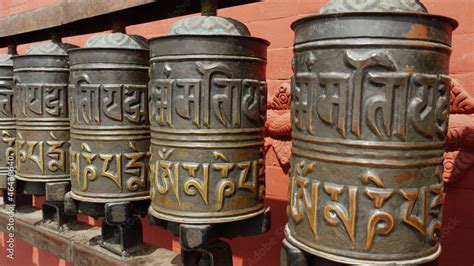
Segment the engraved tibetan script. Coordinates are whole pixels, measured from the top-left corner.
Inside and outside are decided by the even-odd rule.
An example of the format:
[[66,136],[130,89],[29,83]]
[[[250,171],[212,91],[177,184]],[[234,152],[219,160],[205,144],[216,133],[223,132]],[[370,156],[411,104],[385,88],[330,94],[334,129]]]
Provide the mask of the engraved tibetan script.
[[126,181],[126,191],[135,192],[139,190],[145,190],[148,186],[146,166],[147,160],[149,153],[137,151],[133,143],[129,144],[133,151],[129,153],[105,153],[93,152],[91,146],[86,143],[81,143],[82,152],[71,151],[70,155],[71,167],[71,177],[75,179],[83,191],[89,191],[90,183],[95,181],[99,178],[106,178],[113,182],[117,188],[118,192],[124,192],[123,182]]
[[438,135],[441,140],[446,134],[449,103],[449,93],[450,81],[449,77],[442,75],[413,74],[402,72],[391,72],[397,70],[394,61],[390,56],[380,52],[363,54],[348,51],[345,56],[344,61],[348,68],[348,72],[311,72],[314,66],[308,68],[308,62],[304,63],[309,72],[298,72],[293,78],[293,95],[292,112],[294,119],[295,129],[308,134],[316,134],[317,128],[320,124],[329,126],[335,129],[342,137],[347,138],[351,134],[357,138],[364,138],[369,132],[382,140],[395,137],[402,141],[406,141],[409,136],[416,134],[431,139]]
[[[443,187],[442,183],[416,188],[386,188],[383,178],[376,176],[361,176],[362,186],[351,186],[316,180],[310,177],[316,173],[317,164],[313,163],[309,164],[305,161],[300,161],[295,164],[290,183],[290,193],[288,213],[291,221],[297,226],[305,222],[312,232],[311,238],[318,241],[320,231],[332,227],[345,234],[347,238],[343,241],[355,248],[358,243],[356,239],[356,234],[365,234],[364,244],[360,246],[366,252],[370,252],[379,242],[390,241],[388,237],[404,227],[412,229],[413,234],[417,234],[433,246],[439,242],[441,224],[440,217],[443,200]],[[440,167],[436,174],[441,173]],[[355,226],[362,223],[363,227]]]
[[17,155],[17,161],[18,169],[22,169],[23,165],[32,162],[35,166],[35,170],[43,174],[44,174],[48,171],[52,173],[62,173],[66,171],[67,167],[66,148],[65,146],[66,142],[60,140],[51,132],[52,139],[48,141],[29,141],[24,139],[21,134],[18,134],[16,142]]
[[0,85],[0,117],[11,117],[13,114],[13,100],[14,92],[11,90],[2,90],[2,88]]
[[67,85],[49,84],[20,84],[19,82],[16,86],[17,95],[16,93],[16,110],[18,111],[17,115],[22,117],[37,116],[68,117],[67,87]]
[[73,104],[72,108],[71,120],[87,125],[99,125],[105,120],[121,122],[126,121],[137,124],[146,122],[146,116],[148,108],[147,101],[147,85],[95,84],[90,84],[83,82],[79,82],[74,92],[78,101]]
[[[162,195],[167,195],[171,193],[173,199],[180,205],[182,201],[182,194],[191,197],[197,196],[201,198],[206,208],[218,211],[223,210],[226,198],[230,198],[240,191],[246,191],[251,192],[254,197],[258,200],[259,180],[264,164],[263,160],[259,160],[238,162],[230,162],[228,158],[220,152],[214,152],[214,161],[207,163],[183,162],[170,160],[174,150],[169,150],[159,151],[158,160],[152,162],[150,171],[152,187],[152,194],[156,196],[156,192]],[[219,181],[211,182],[211,178],[216,179]]]
[[265,120],[266,100],[266,82],[250,79],[239,79],[233,78],[230,68],[223,63],[205,64],[197,63],[196,69],[203,79],[155,79],[151,81],[150,109],[150,116],[152,123],[173,128],[176,120],[190,121],[197,128],[205,127],[210,129],[215,123],[226,128],[242,128],[243,114],[246,120],[261,123]]

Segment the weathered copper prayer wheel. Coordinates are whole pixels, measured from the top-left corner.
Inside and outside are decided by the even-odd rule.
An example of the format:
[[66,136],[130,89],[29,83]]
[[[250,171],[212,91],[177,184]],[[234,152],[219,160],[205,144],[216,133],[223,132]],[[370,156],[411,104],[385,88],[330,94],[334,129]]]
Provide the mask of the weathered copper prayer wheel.
[[334,0],[323,8],[320,15],[301,19],[293,24],[296,35],[292,97],[293,150],[288,212],[289,223],[285,230],[287,239],[293,245],[309,253],[332,260],[352,264],[386,262],[415,264],[433,260],[440,254],[441,212],[443,200],[442,168],[445,136],[447,132],[450,98],[449,63],[452,31],[457,27],[457,22],[447,17],[430,15],[418,1]]
[[172,26],[168,35],[150,40],[151,59],[150,64],[150,81],[151,161],[151,194],[152,204],[148,212],[156,218],[179,223],[220,223],[242,220],[256,216],[264,212],[264,124],[266,117],[266,57],[268,41],[252,37],[245,26],[239,22],[230,19],[214,16],[202,16],[182,20]]
[[72,198],[81,202],[98,203],[145,200],[149,198],[149,188],[147,179],[150,135],[149,128],[147,95],[149,52],[146,40],[140,37],[116,32],[105,34],[98,34],[89,39],[84,48],[74,49],[69,52],[71,68],[70,88],[71,150],[71,174]]
[[7,178],[9,168],[7,164],[10,156],[14,155],[15,150],[14,149],[16,132],[15,129],[15,117],[13,109],[13,96],[14,94],[12,86],[13,82],[13,63],[11,58],[12,54],[1,54],[0,57],[0,131],[1,135],[0,148],[0,189],[6,188]]
[[69,127],[68,94],[69,64],[66,50],[72,46],[56,42],[48,42],[30,46],[25,55],[13,57],[14,71],[14,82],[17,138],[16,143],[16,155],[17,167],[16,178],[27,183],[35,184],[44,187],[44,182],[64,181],[69,180]]

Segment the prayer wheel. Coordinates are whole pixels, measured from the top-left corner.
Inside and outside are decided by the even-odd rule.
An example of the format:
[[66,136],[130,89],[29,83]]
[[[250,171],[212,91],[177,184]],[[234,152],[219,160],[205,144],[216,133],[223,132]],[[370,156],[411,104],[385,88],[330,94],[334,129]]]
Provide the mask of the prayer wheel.
[[15,116],[13,108],[13,69],[12,54],[1,54],[0,57],[0,131],[1,135],[0,148],[0,189],[5,189],[7,184],[7,180],[9,169],[9,164],[10,160],[13,164],[15,162],[8,159],[13,156],[15,151],[14,149],[16,132],[15,125]]
[[333,0],[321,10],[321,14],[296,21],[292,26],[296,34],[293,65],[294,71],[292,91],[292,120],[293,136],[292,163],[288,210],[289,222],[285,230],[287,240],[294,246],[311,254],[343,263],[356,264],[387,262],[406,264],[416,264],[434,260],[440,253],[440,244],[443,196],[442,170],[444,142],[448,127],[450,96],[449,64],[452,33],[458,23],[450,18],[428,14],[426,9],[419,1]]
[[215,16],[215,8],[203,9],[204,16],[194,17],[179,21],[171,27],[168,35],[150,40],[151,59],[150,64],[150,99],[151,145],[150,176],[152,205],[149,210],[149,214],[159,219],[173,222],[191,224],[211,224],[237,221],[252,218],[264,212],[264,125],[266,117],[266,59],[268,42],[262,39],[251,37],[247,27],[236,20]]
[[13,57],[14,79],[14,87],[17,137],[16,142],[16,178],[26,184],[29,188],[27,194],[44,194],[44,183],[49,182],[64,181],[69,180],[69,140],[70,136],[68,102],[68,94],[69,66],[67,50],[73,46],[55,41],[32,45],[24,55]]
[[149,146],[150,138],[148,115],[148,73],[149,51],[144,38],[118,32],[95,35],[87,41],[85,47],[69,51],[71,67],[70,89],[71,151],[71,197],[75,200],[87,203],[101,203],[149,200],[148,171]]

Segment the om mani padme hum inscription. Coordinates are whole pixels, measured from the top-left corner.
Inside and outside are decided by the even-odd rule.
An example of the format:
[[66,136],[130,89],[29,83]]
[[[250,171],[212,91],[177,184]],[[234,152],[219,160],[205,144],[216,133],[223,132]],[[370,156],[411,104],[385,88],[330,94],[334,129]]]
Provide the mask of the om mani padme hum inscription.
[[[264,196],[264,155],[263,138],[266,115],[266,91],[265,72],[267,41],[247,36],[248,32],[241,23],[229,21],[219,17],[196,17],[195,20],[209,20],[208,23],[178,23],[171,28],[169,36],[151,39],[150,100],[151,144],[150,176],[152,204],[149,213],[160,219],[182,223],[218,223],[242,220],[261,214],[265,209],[263,202]],[[230,23],[226,35],[213,34],[206,26],[215,22],[216,19],[224,23]],[[183,25],[196,25],[196,27],[183,28]]]
[[72,198],[81,202],[98,203],[145,200],[149,198],[148,174],[149,146],[150,137],[148,117],[148,69],[149,53],[146,41],[142,37],[117,33],[98,34],[89,39],[84,48],[70,51],[71,65],[70,92],[71,106],[71,152],[70,156],[71,170]]
[[25,55],[14,57],[14,81],[16,124],[17,134],[16,145],[17,179],[27,182],[49,182],[69,180],[69,142],[70,136],[68,100],[69,65],[67,51],[70,45],[54,42],[48,42],[31,46]]
[[[444,143],[448,125],[450,87],[449,64],[451,33],[458,24],[449,18],[419,13],[425,8],[418,6],[409,12],[409,1],[366,1],[371,10],[354,10],[356,1],[336,1],[323,8],[325,14],[299,20],[292,25],[296,35],[292,97],[293,150],[288,212],[289,222],[285,230],[287,239],[293,245],[309,253],[340,262],[354,264],[392,261],[399,263],[420,263],[433,260],[439,255],[443,197],[442,170]],[[385,8],[405,13],[384,12]]]

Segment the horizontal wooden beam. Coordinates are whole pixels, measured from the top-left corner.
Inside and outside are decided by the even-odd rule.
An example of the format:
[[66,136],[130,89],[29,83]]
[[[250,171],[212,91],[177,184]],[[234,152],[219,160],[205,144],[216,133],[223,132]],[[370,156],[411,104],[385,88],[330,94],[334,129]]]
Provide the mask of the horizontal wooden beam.
[[[119,21],[121,25],[128,26],[179,16],[200,12],[200,1],[193,0],[80,0],[65,0],[59,3],[54,4],[30,11],[0,18],[0,47],[5,47],[9,45],[16,45],[46,40],[50,39],[52,34],[57,34],[66,37],[104,31],[111,29],[114,21]],[[258,0],[220,0],[218,8],[222,8],[250,3],[260,1]]]
[[[19,238],[34,246],[45,250],[75,265],[90,265],[113,266],[123,265],[128,266],[159,265],[182,265],[180,255],[176,254],[169,250],[148,246],[143,250],[143,255],[127,258],[123,260],[116,255],[100,247],[98,242],[100,235],[100,228],[91,226],[87,224],[78,222],[67,224],[67,228],[61,232],[58,232],[45,226],[41,225],[42,215],[42,211],[28,207],[20,212],[15,213],[14,221],[14,230],[15,238]],[[0,206],[0,230],[6,232],[9,221],[8,211],[4,206]],[[21,252],[17,250],[16,256],[21,256]]]

